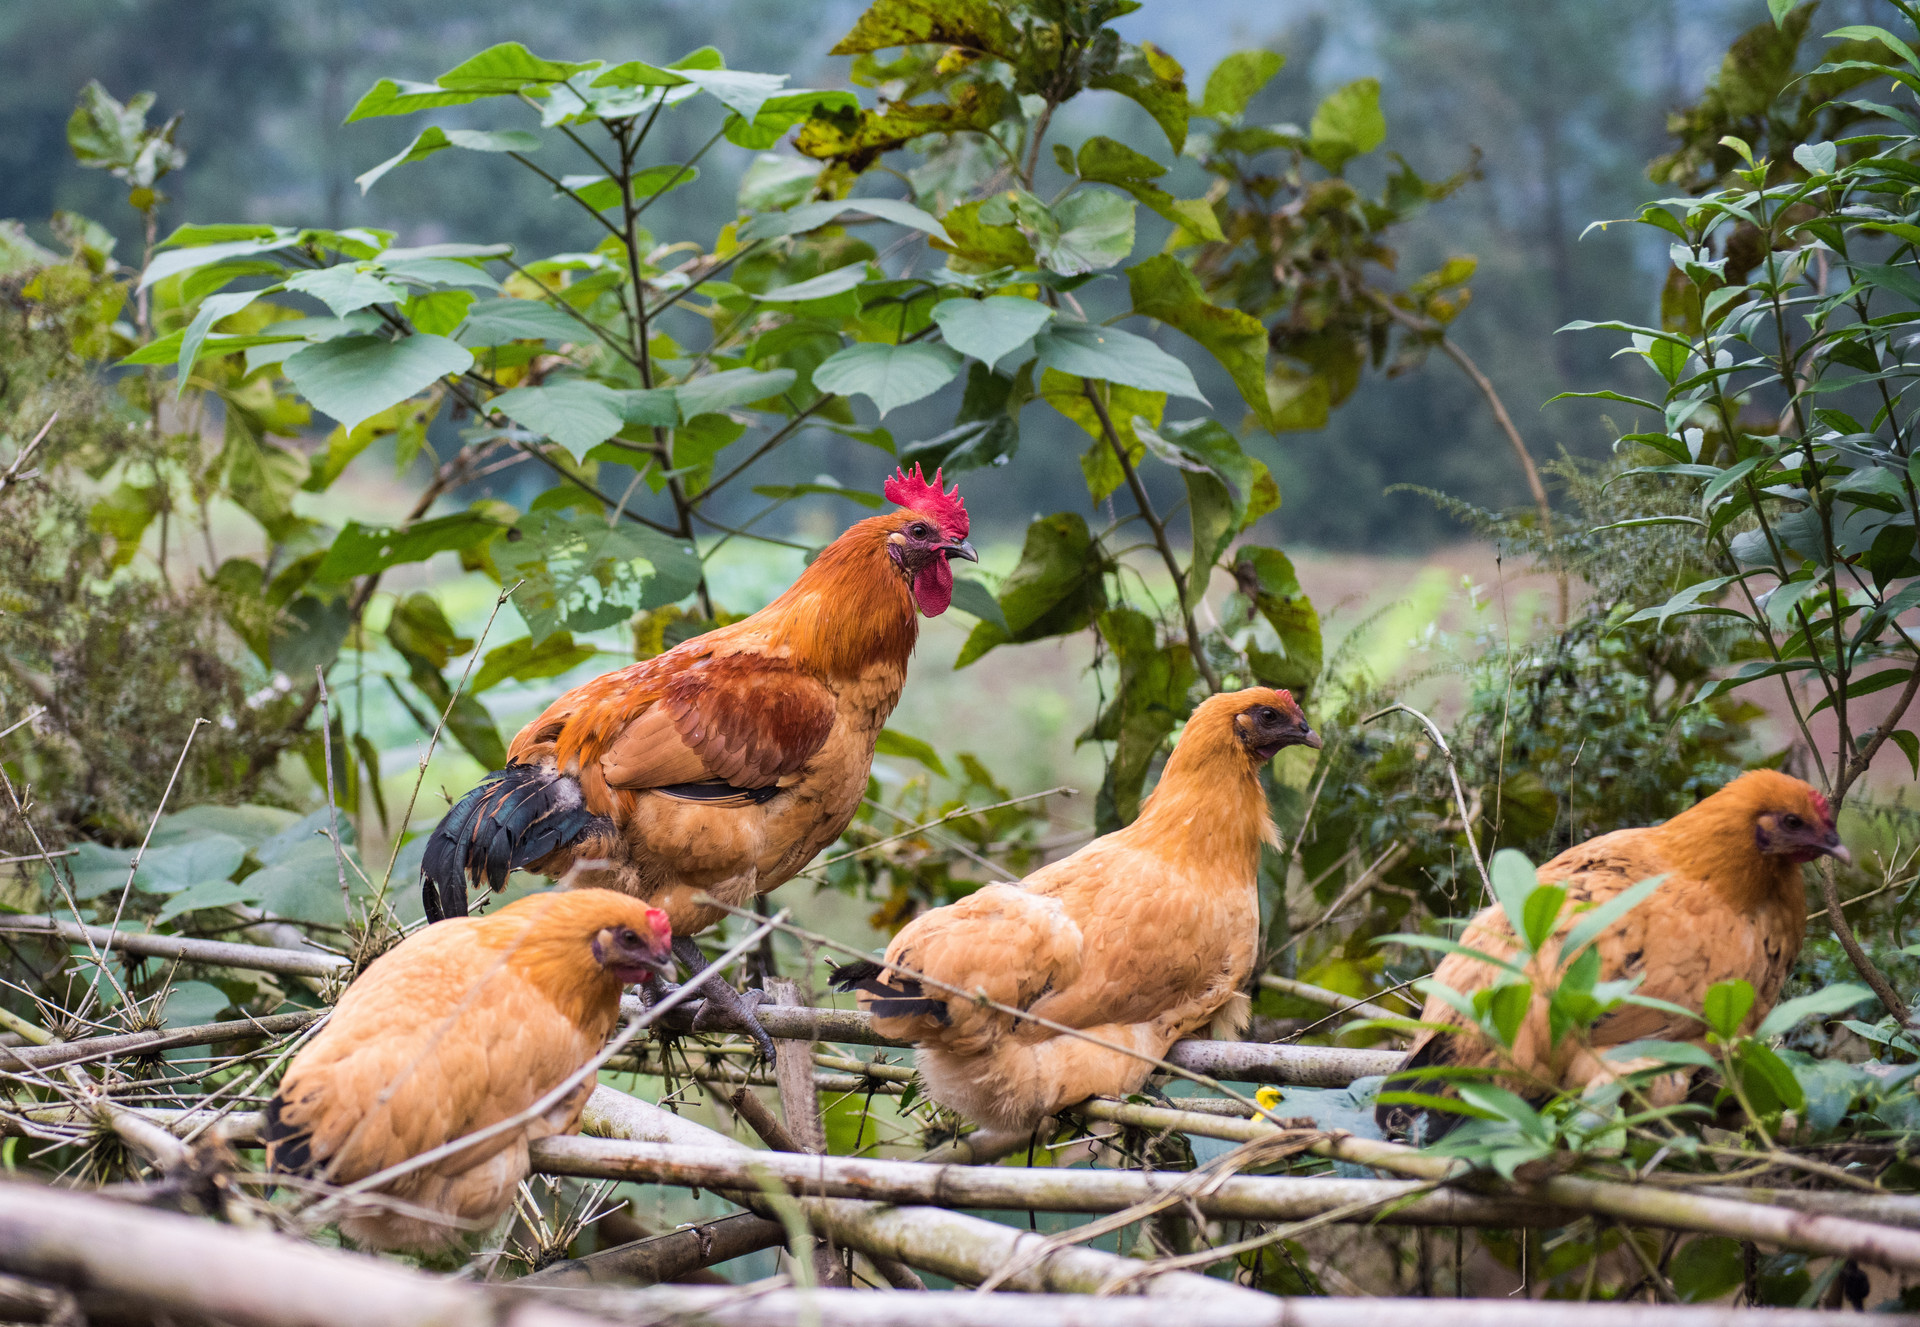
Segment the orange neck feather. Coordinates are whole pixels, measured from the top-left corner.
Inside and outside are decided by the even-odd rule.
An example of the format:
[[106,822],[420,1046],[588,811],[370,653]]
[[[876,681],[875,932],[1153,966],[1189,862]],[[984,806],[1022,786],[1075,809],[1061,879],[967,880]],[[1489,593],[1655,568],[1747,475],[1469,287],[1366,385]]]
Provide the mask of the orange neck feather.
[[1245,882],[1251,861],[1256,867],[1261,843],[1278,844],[1278,836],[1251,756],[1233,732],[1231,710],[1197,711],[1167,762],[1158,785],[1148,797],[1137,820],[1121,833],[1136,841],[1152,838],[1158,852],[1179,858],[1225,886]]
[[771,641],[791,649],[797,667],[852,678],[876,662],[905,669],[917,638],[917,614],[907,583],[892,560],[887,540],[899,518],[895,514],[860,521],[820,553],[793,585],[761,612],[774,628]]

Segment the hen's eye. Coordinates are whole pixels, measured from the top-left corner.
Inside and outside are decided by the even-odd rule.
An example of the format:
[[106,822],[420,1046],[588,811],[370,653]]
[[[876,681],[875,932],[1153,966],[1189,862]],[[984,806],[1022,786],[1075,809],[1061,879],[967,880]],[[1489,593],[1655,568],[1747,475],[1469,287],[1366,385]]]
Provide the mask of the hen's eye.
[[1790,830],[1797,830],[1803,827],[1804,822],[1798,815],[1792,814],[1787,814],[1782,821],[1783,827]]
[[623,929],[620,935],[621,942],[629,944],[637,943],[638,937],[636,933],[630,929]]
[[1266,706],[1260,706],[1255,712],[1256,716],[1262,721],[1273,721],[1277,716],[1276,712],[1272,707]]

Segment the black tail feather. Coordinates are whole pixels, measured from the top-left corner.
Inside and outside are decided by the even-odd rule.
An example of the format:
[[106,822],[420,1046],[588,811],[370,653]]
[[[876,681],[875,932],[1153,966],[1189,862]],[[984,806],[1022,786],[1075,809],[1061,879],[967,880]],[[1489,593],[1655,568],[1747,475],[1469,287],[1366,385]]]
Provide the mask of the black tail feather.
[[878,980],[887,969],[881,964],[865,959],[831,968],[830,979],[836,989],[846,992],[858,991],[874,997],[868,1008],[877,1017],[927,1016],[937,1018],[943,1025],[950,1022],[946,1000],[926,996],[921,981],[899,977],[897,987]]
[[510,871],[540,860],[560,848],[576,842],[606,822],[585,808],[577,781],[550,768],[532,765],[513,765],[489,775],[453,807],[432,834],[422,858],[422,897],[429,922],[467,914],[467,887],[484,882],[497,891],[503,887]]
[[311,1132],[288,1123],[282,1116],[284,1101],[276,1094],[268,1103],[263,1115],[262,1141],[270,1146],[270,1170],[280,1173],[302,1175],[311,1174],[314,1162],[311,1153]]

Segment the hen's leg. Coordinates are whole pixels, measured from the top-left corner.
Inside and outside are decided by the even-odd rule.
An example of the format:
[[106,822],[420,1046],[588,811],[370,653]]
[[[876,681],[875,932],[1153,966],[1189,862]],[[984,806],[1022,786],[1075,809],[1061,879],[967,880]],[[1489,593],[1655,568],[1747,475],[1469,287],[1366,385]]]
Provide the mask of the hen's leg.
[[691,936],[675,936],[673,943],[673,953],[689,970],[686,986],[696,988],[704,998],[693,1022],[695,1031],[726,1031],[742,1033],[752,1038],[762,1058],[770,1062],[774,1057],[773,1042],[753,1012],[766,997],[762,991],[738,992],[718,973],[710,969],[708,961]]

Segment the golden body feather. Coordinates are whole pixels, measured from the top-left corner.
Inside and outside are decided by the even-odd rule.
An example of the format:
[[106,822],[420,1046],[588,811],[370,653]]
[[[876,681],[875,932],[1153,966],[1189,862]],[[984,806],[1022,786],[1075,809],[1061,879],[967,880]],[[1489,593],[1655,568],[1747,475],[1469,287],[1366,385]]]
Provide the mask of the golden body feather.
[[[1536,991],[1543,988],[1558,962],[1559,941],[1577,920],[1576,907],[1604,903],[1644,879],[1665,875],[1665,883],[1602,932],[1597,942],[1601,982],[1640,977],[1639,993],[1698,1010],[1710,985],[1743,979],[1757,992],[1747,1027],[1756,1026],[1772,1008],[1800,950],[1807,920],[1801,863],[1824,852],[1844,856],[1823,799],[1803,781],[1772,771],[1753,771],[1658,827],[1613,831],[1567,850],[1538,869],[1539,880],[1568,890],[1560,929],[1533,960]],[[1644,1039],[1700,1041],[1706,1032],[1700,1021],[1629,1003],[1600,1019],[1587,1044],[1568,1038],[1552,1041],[1544,994],[1534,999],[1512,1048],[1515,1088],[1537,1094],[1545,1083],[1576,1092],[1634,1066],[1604,1060],[1606,1049]],[[1407,1064],[1497,1067],[1505,1058],[1438,995],[1428,997],[1421,1018],[1449,1029],[1423,1032],[1409,1051]],[[1463,946],[1505,959],[1515,954],[1514,932],[1502,907],[1491,906],[1477,914],[1461,939]],[[1470,996],[1496,979],[1497,969],[1469,955],[1453,953],[1439,963],[1434,979]],[[1384,1105],[1377,1111],[1384,1127],[1403,1131],[1420,1112]],[[1678,1099],[1684,1075],[1662,1084],[1657,1099]]]
[[[919,1043],[918,1066],[931,1097],[1000,1133],[1026,1133],[1043,1117],[1087,1097],[1131,1093],[1153,1070],[1140,1056],[1162,1057],[1175,1040],[1215,1026],[1230,1036],[1244,1024],[1249,1007],[1243,992],[1259,941],[1257,874],[1261,845],[1276,837],[1257,771],[1281,744],[1317,742],[1288,693],[1260,688],[1211,698],[1196,710],[1137,821],[1014,884],[989,884],[957,904],[928,911],[904,928],[886,951],[879,980],[861,983],[861,1005],[876,1015],[875,1030]],[[914,973],[1120,1045],[1139,1054],[1112,1050],[917,982]]]
[[[665,916],[626,896],[601,889],[528,896],[486,917],[460,918],[422,929],[374,962],[346,991],[320,1034],[293,1060],[268,1111],[268,1166],[344,1186],[529,1110],[599,1052],[618,1021],[622,974],[597,958],[595,939],[625,929],[645,937],[649,953],[664,957],[669,939]],[[592,1077],[525,1122],[398,1177],[339,1223],[344,1234],[366,1245],[426,1251],[446,1246],[503,1215],[527,1170],[530,1141],[573,1131],[595,1082]]]

